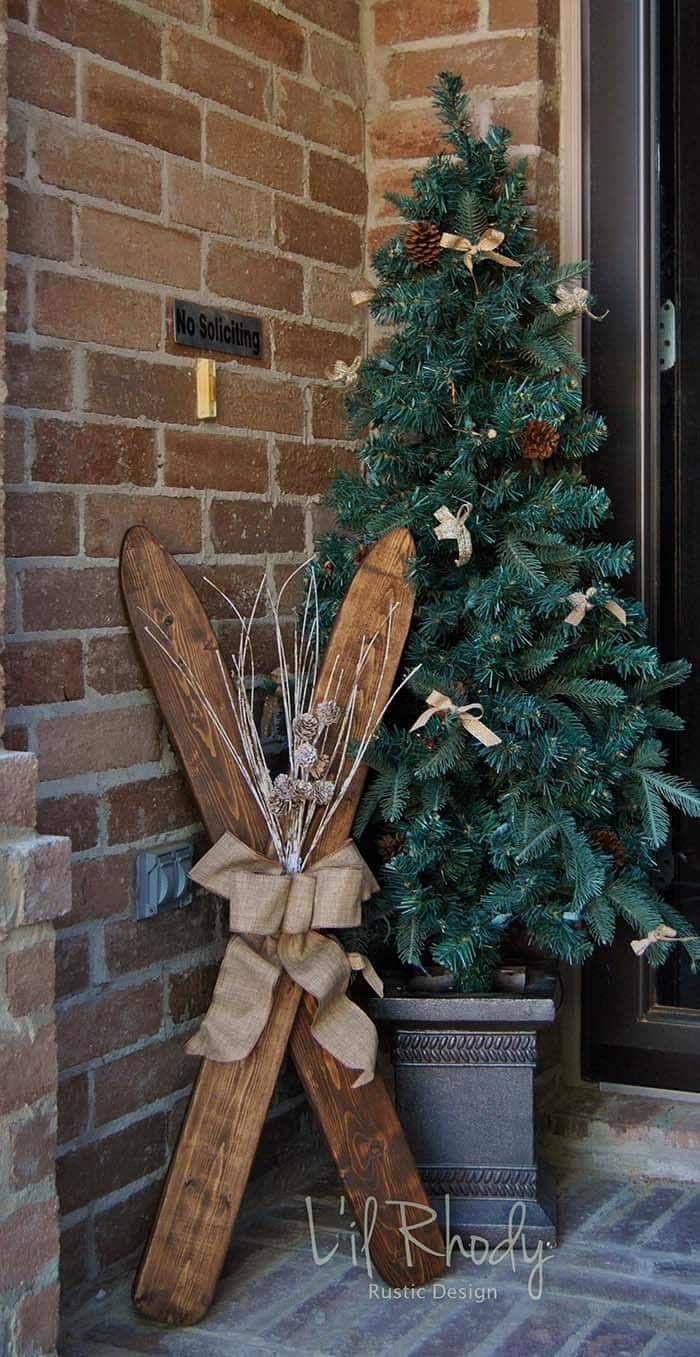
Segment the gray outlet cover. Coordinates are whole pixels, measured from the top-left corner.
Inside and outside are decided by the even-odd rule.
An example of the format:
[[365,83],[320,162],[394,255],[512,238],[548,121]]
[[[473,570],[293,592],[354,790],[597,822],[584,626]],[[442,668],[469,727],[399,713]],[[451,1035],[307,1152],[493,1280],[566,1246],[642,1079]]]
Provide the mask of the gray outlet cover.
[[193,862],[193,845],[189,842],[184,844],[172,845],[143,852],[137,856],[135,864],[135,885],[136,919],[150,918],[159,913],[185,907],[191,903],[192,889],[188,874]]

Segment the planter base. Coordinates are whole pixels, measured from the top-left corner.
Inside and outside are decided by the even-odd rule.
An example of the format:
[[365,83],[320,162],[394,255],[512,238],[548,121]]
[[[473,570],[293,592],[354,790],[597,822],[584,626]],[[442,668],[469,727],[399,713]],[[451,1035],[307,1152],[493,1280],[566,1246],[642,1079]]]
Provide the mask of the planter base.
[[[519,1202],[524,1210],[521,1237],[528,1244],[556,1244],[556,1201],[551,1173],[536,1160],[534,1149],[534,1072],[537,1056],[537,1030],[548,1026],[556,1017],[552,992],[518,996],[502,994],[471,996],[452,993],[421,996],[397,986],[369,1005],[372,1016],[391,1030],[398,1113],[430,1200],[443,1226],[446,1222],[445,1197],[449,1196],[449,1224],[452,1235],[479,1236],[494,1245],[507,1238],[510,1213]],[[514,1216],[513,1233],[517,1229],[522,1211]]]

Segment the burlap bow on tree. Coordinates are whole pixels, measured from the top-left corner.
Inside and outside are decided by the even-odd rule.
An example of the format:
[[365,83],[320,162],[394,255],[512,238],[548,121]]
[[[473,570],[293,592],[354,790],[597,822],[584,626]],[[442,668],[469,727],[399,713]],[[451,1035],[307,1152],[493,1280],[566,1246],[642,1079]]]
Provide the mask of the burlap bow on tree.
[[433,513],[434,518],[438,520],[438,526],[434,530],[435,536],[440,540],[456,540],[458,551],[457,566],[462,566],[470,561],[473,551],[472,537],[466,526],[466,519],[472,511],[474,505],[467,501],[458,510],[455,515],[445,504]]
[[[585,616],[594,606],[592,601],[597,591],[595,587],[591,586],[585,592],[577,591],[568,596],[568,600],[573,606],[563,621],[572,626],[578,626]],[[603,606],[619,621],[625,625],[627,618],[626,613],[622,606],[611,600],[607,600]]]
[[450,714],[458,716],[463,728],[483,745],[494,746],[502,743],[501,738],[494,733],[481,719],[484,713],[483,706],[479,703],[457,706],[445,695],[434,689],[426,698],[427,708],[416,720],[410,730],[415,731],[425,726],[433,715]]
[[210,1007],[198,1032],[187,1042],[187,1052],[218,1061],[231,1062],[245,1058],[255,1046],[264,1029],[272,1007],[275,986],[282,970],[318,1001],[311,1032],[318,1043],[345,1066],[362,1071],[353,1086],[358,1087],[373,1078],[378,1036],[372,1022],[345,994],[352,970],[361,970],[376,993],[383,993],[382,983],[366,957],[347,952],[335,941],[315,930],[357,926],[361,920],[361,905],[380,887],[351,839],[302,873],[286,874],[280,864],[255,852],[231,833],[225,833],[189,873],[194,881],[230,901],[230,930],[237,935],[228,942]]
[[515,268],[520,267],[518,262],[497,252],[497,248],[504,240],[504,233],[490,226],[482,235],[476,243],[472,243],[469,238],[449,233],[443,233],[439,244],[445,249],[451,249],[461,252],[464,257],[464,264],[473,276],[475,256],[481,254],[505,267]]

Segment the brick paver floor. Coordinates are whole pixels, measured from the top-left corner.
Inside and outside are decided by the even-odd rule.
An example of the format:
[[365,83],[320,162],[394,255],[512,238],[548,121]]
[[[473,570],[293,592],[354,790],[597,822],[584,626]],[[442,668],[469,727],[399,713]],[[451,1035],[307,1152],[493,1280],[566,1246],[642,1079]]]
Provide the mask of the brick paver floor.
[[537,1268],[521,1259],[480,1264],[454,1256],[450,1273],[424,1296],[387,1296],[378,1278],[372,1284],[361,1265],[353,1266],[348,1232],[343,1231],[333,1179],[327,1174],[310,1188],[317,1227],[317,1247],[320,1258],[338,1246],[330,1260],[319,1266],[312,1256],[303,1191],[260,1206],[243,1220],[214,1304],[204,1321],[192,1329],[170,1330],[141,1321],[130,1305],[129,1279],[111,1286],[100,1299],[91,1300],[65,1324],[61,1357],[105,1357],[165,1354],[169,1357],[247,1357],[268,1353],[345,1357],[394,1355],[400,1357],[623,1357],[700,1357],[700,1185],[677,1182],[637,1182],[626,1178],[580,1173],[562,1177],[559,1186],[561,1243],[543,1262],[541,1299],[530,1297],[528,1280],[537,1291]]

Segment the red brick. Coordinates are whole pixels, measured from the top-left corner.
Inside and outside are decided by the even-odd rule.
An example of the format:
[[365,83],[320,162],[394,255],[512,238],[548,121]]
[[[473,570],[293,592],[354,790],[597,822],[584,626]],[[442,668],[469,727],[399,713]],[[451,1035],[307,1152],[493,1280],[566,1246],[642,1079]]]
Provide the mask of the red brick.
[[71,913],[63,917],[64,925],[123,914],[131,908],[132,897],[133,857],[132,853],[119,853],[73,862],[73,889]]
[[304,33],[298,24],[270,11],[266,6],[246,0],[211,0],[211,22],[214,32],[219,36],[267,61],[297,72],[302,70],[304,52]]
[[9,403],[25,409],[37,409],[66,410],[71,407],[73,374],[72,355],[68,350],[45,346],[34,349],[25,344],[9,344],[6,353]]
[[0,1225],[0,1286],[5,1289],[29,1280],[46,1264],[58,1256],[58,1230],[56,1200],[52,1195],[45,1201],[25,1206],[6,1218]]
[[201,152],[201,133],[199,108],[190,100],[173,94],[161,88],[97,65],[90,62],[87,70],[86,87],[86,121],[146,145],[150,145],[186,158],[198,160]]
[[421,106],[387,110],[369,126],[369,142],[373,155],[378,159],[394,159],[424,157],[444,152],[446,145],[442,131],[436,126],[434,112]]
[[154,350],[158,347],[161,334],[161,300],[136,288],[125,288],[70,275],[51,272],[36,274],[35,329],[42,334],[131,349]]
[[60,1283],[56,1282],[35,1293],[24,1295],[17,1307],[17,1332],[18,1352],[30,1352],[51,1353],[55,1351],[58,1332]]
[[39,765],[41,779],[45,781],[155,761],[160,757],[160,718],[156,708],[144,705],[96,712],[83,712],[49,718],[38,723]]
[[154,483],[156,472],[156,450],[155,431],[114,424],[85,423],[76,424],[64,421],[38,419],[34,424],[35,457],[30,471],[34,482],[54,482],[64,484],[150,485]]
[[7,310],[6,321],[8,331],[12,333],[24,333],[28,328],[29,304],[27,266],[24,262],[16,263],[8,261],[6,271],[7,299]]
[[2,888],[0,892],[0,904],[3,909],[5,927],[46,921],[68,911],[70,907],[70,865],[69,846],[64,837],[31,835],[8,838],[0,847],[0,870],[2,874]]
[[108,838],[109,843],[126,843],[196,823],[198,819],[198,812],[181,776],[177,773],[165,777],[149,779],[110,789],[106,797],[109,821]]
[[207,159],[209,163],[229,173],[290,193],[303,193],[304,157],[302,147],[273,132],[241,122],[215,111],[207,113]]
[[20,483],[24,481],[24,462],[26,423],[23,418],[6,415],[5,420],[5,476],[7,484]]
[[28,751],[29,747],[29,735],[27,726],[22,724],[8,723],[4,733],[4,742],[5,750],[9,752],[20,751]]
[[556,106],[543,103],[539,94],[527,93],[522,95],[515,94],[494,98],[492,105],[492,124],[506,126],[512,134],[513,143],[517,145],[539,145],[557,155],[559,142],[559,127],[558,110]]
[[37,760],[33,753],[20,753],[7,748],[0,751],[0,822],[4,829],[21,830],[30,830],[35,827],[36,813]]
[[73,115],[75,110],[75,59],[73,54],[33,39],[26,35],[15,32],[11,35],[8,47],[8,91],[11,97],[62,114]]
[[[27,1035],[16,1036],[12,1033],[4,1035],[0,1050],[0,1115],[18,1109],[27,1104],[31,1104],[52,1091],[56,1078],[56,1052],[55,1031],[54,1024],[50,1022],[41,1027],[34,1041]],[[0,1243],[0,1283],[2,1279],[3,1266],[6,1262],[5,1250]]]
[[267,381],[228,366],[219,375],[217,396],[220,421],[230,427],[263,429],[281,433],[302,433],[304,424],[303,393],[300,387],[284,381]]
[[386,169],[375,176],[373,186],[373,209],[376,217],[396,220],[399,216],[399,210],[394,204],[386,199],[385,195],[390,192],[395,193],[409,194],[412,190],[412,177],[416,172],[415,167],[405,167]]
[[57,1164],[57,1185],[62,1214],[67,1214],[159,1169],[164,1164],[166,1124],[163,1112],[141,1119],[126,1128],[92,1143],[68,1152],[59,1158]]
[[318,142],[351,156],[360,156],[363,144],[363,122],[361,113],[347,104],[334,99],[326,93],[302,84],[296,80],[281,78],[277,87],[278,114],[280,126],[314,142]]
[[350,472],[356,471],[358,464],[354,453],[349,449],[302,443],[286,443],[278,445],[278,457],[277,478],[283,494],[310,496],[325,493],[339,469]]
[[91,1061],[154,1034],[159,1029],[161,1020],[161,990],[159,981],[150,981],[127,989],[113,989],[102,997],[73,1003],[59,1012],[57,1019],[57,1036],[59,1067],[65,1069]]
[[52,943],[46,941],[11,953],[7,956],[6,971],[7,994],[10,1011],[15,1017],[23,1016],[54,1002],[54,951]]
[[[91,128],[76,129],[44,119],[37,130],[36,165],[40,179],[45,183],[150,212],[159,213],[161,200],[160,163],[157,157],[133,145],[127,147],[114,142]],[[44,198],[44,203],[54,200]]]
[[[268,71],[245,60],[218,44],[201,40],[188,31],[172,28],[168,34],[166,44],[166,77],[169,81],[206,98],[229,106],[239,112],[264,121],[267,117],[266,100],[269,77]],[[237,45],[246,47],[246,43],[236,38]]]
[[161,32],[158,25],[113,0],[101,0],[98,6],[91,0],[39,0],[37,27],[75,48],[83,48],[124,66],[130,67],[150,76],[159,77],[161,73]]
[[7,7],[7,17],[26,24],[28,20],[29,13],[28,8],[28,0],[8,0]]
[[141,1249],[147,1239],[161,1192],[160,1183],[156,1182],[132,1193],[124,1200],[96,1213],[94,1229],[96,1255],[99,1267],[107,1267],[127,1259],[137,1250]]
[[165,480],[167,485],[189,488],[264,493],[268,490],[269,480],[266,442],[252,438],[236,438],[229,434],[211,434],[198,431],[186,432],[167,430],[165,436],[166,449]]
[[[259,565],[199,565],[185,567],[185,573],[211,619],[231,619],[232,609],[216,590],[220,590],[232,600],[243,614],[248,613],[255,605],[261,580],[262,571]],[[258,601],[257,613],[262,616],[267,610],[267,601],[264,590]]]
[[59,1262],[61,1291],[66,1294],[77,1288],[87,1280],[91,1263],[88,1259],[88,1221],[80,1220],[75,1224],[61,1230]]
[[112,414],[133,419],[144,418],[154,422],[195,423],[195,401],[194,370],[191,364],[151,363],[134,358],[106,353],[88,352],[87,357],[87,407],[94,412]]
[[386,225],[381,227],[373,228],[367,232],[367,251],[370,258],[372,258],[377,250],[389,241],[396,237],[396,227],[392,225]]
[[203,0],[149,0],[149,7],[172,17],[184,20],[191,25],[199,25],[202,19]]
[[8,122],[6,156],[6,172],[8,177],[17,178],[22,178],[26,175],[27,161],[27,145],[28,121],[25,110],[13,104],[8,109],[7,116]]
[[[279,660],[275,632],[272,622],[262,620],[253,624],[251,634],[252,649],[255,657],[257,673],[271,674],[278,666]],[[229,657],[238,652],[240,637],[240,623],[230,622],[220,622],[218,627],[219,643],[225,663],[229,663]],[[288,655],[293,644],[295,621],[291,621],[281,626],[283,639]]]
[[196,1063],[185,1053],[183,1039],[179,1036],[165,1041],[156,1041],[125,1057],[116,1059],[100,1066],[95,1072],[95,1124],[99,1126],[125,1114],[136,1111],[190,1084],[196,1071]]
[[215,550],[230,554],[264,554],[272,549],[277,553],[302,552],[305,544],[303,511],[299,507],[288,505],[273,506],[266,502],[214,500],[210,510],[212,540]]
[[218,909],[206,898],[187,908],[155,916],[146,920],[123,919],[105,925],[105,953],[107,969],[111,975],[119,975],[146,967],[210,944],[216,940],[218,925]]
[[87,644],[87,654],[86,675],[88,685],[100,694],[107,694],[140,690],[148,687],[148,681],[130,634],[119,635],[93,638]]
[[141,221],[93,208],[83,208],[81,215],[81,259],[88,266],[108,272],[186,288],[195,288],[199,286],[200,249],[198,236],[190,232]]
[[362,328],[363,312],[354,306],[351,300],[351,291],[358,281],[352,274],[342,273],[319,266],[311,270],[310,301],[310,308],[312,316],[347,326],[351,326],[358,331]]
[[496,30],[507,28],[529,28],[538,26],[541,0],[490,0],[489,11],[489,27]]
[[37,824],[40,833],[67,835],[71,840],[73,851],[83,851],[95,846],[97,839],[97,797],[93,795],[77,793],[55,798],[50,797],[39,800]]
[[206,284],[209,289],[224,298],[301,314],[304,308],[303,297],[303,271],[301,265],[293,261],[254,251],[226,242],[214,242],[210,245],[206,266]]
[[170,1015],[174,1023],[186,1022],[200,1015],[208,1008],[219,969],[219,962],[199,963],[183,971],[169,975],[168,1002]]
[[79,639],[63,639],[12,643],[8,645],[4,657],[7,689],[6,700],[9,707],[49,702],[75,701],[84,695],[82,668],[82,647]]
[[327,439],[342,439],[347,437],[348,426],[344,392],[334,387],[317,387],[312,391],[312,432],[314,438]]
[[56,1133],[53,1118],[49,1113],[36,1113],[12,1126],[10,1134],[11,1152],[11,1169],[12,1185],[17,1191],[29,1185],[40,1181],[52,1173],[56,1141]]
[[341,159],[325,155],[312,149],[310,153],[309,181],[311,198],[343,212],[361,216],[366,212],[367,202],[367,183],[365,175],[361,170]]
[[71,494],[12,491],[6,497],[6,550],[9,557],[75,555],[79,549],[79,533],[78,506],[76,498]]
[[356,106],[363,106],[365,89],[363,60],[359,51],[349,49],[346,45],[337,42],[323,34],[313,33],[309,36],[311,69],[312,74],[320,84],[337,93],[346,93]]
[[320,211],[297,202],[280,200],[278,204],[276,227],[276,241],[280,247],[292,253],[304,255],[316,260],[335,263],[349,267],[359,266],[362,254],[362,234],[359,225],[347,218]]
[[305,17],[314,23],[335,33],[349,41],[358,44],[360,39],[359,6],[356,0],[333,0],[332,5],[326,0],[287,0],[286,8]]
[[64,1077],[59,1081],[57,1096],[58,1118],[58,1143],[62,1145],[74,1139],[86,1129],[88,1117],[88,1077],[86,1073]]
[[213,173],[205,173],[188,165],[172,163],[169,174],[169,198],[171,219],[199,229],[229,236],[236,236],[247,241],[268,241],[271,235],[272,199],[266,191],[232,182]]
[[192,553],[199,551],[201,546],[201,507],[199,499],[111,494],[95,494],[86,496],[85,513],[85,539],[86,551],[89,556],[116,557],[119,553],[125,533],[136,522],[149,528],[171,552]]
[[540,75],[539,50],[537,39],[531,35],[487,39],[464,45],[396,53],[391,57],[386,72],[386,83],[390,98],[401,99],[424,95],[428,87],[433,84],[439,73],[447,68],[462,75],[467,88],[486,87],[490,90],[495,87],[517,85],[538,79]]
[[13,185],[7,186],[8,211],[8,246],[13,252],[59,261],[71,260],[73,253],[72,212],[69,201],[55,197],[48,197],[24,191]]
[[74,629],[124,625],[125,615],[119,588],[117,569],[91,568],[67,572],[59,568],[29,570],[20,574],[24,627],[31,631]]
[[88,987],[90,978],[90,949],[88,933],[76,934],[68,934],[58,933],[56,940],[56,997],[59,999],[79,993]]
[[317,324],[300,325],[287,321],[280,321],[274,323],[275,361],[277,369],[303,376],[322,377],[336,359],[351,363],[358,353],[359,343],[357,339],[334,331],[325,330]]
[[473,29],[478,25],[479,11],[479,0],[433,0],[427,5],[424,0],[385,0],[374,7],[375,37],[377,44],[393,46],[399,43],[433,37],[458,35]]

